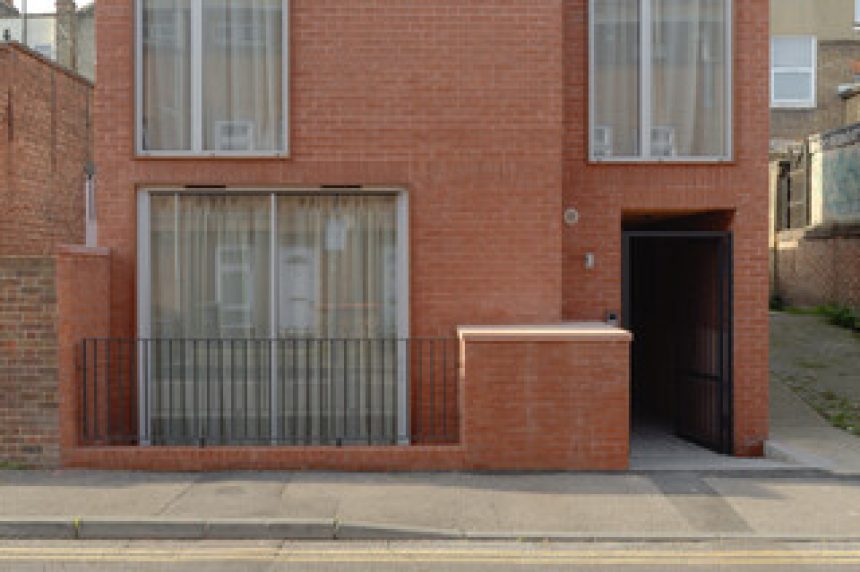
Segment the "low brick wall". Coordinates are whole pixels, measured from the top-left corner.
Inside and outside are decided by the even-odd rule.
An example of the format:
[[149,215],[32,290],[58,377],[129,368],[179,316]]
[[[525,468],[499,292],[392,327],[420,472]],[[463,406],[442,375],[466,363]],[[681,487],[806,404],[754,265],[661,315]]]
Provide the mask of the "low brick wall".
[[0,257],[0,463],[11,463],[43,468],[57,465],[59,461],[59,437],[57,363],[57,308],[55,282],[55,263],[53,257]]
[[851,229],[814,231],[796,230],[780,231],[777,236],[777,246],[774,269],[774,290],[792,305],[809,306],[836,304],[860,308],[860,228]]
[[[629,430],[629,333],[595,324],[582,330],[571,327],[522,328],[516,331],[494,328],[461,330],[460,443],[448,446],[338,447],[80,447],[74,438],[63,439],[63,464],[67,467],[108,469],[181,471],[236,470],[302,470],[391,471],[444,470],[622,470],[628,468]],[[74,371],[63,366],[64,392],[75,396]],[[62,417],[70,419],[62,431],[78,430],[71,408]],[[62,364],[69,364],[66,353],[74,344],[64,343]],[[89,328],[107,327],[93,323]],[[74,322],[71,314],[64,321]],[[73,405],[73,398],[63,404]]]

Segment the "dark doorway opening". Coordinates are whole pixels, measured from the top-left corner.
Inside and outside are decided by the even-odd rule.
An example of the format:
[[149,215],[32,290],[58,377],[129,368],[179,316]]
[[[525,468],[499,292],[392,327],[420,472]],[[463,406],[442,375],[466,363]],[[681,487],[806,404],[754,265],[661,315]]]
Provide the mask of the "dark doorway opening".
[[623,234],[623,283],[624,305],[622,313],[625,326],[634,333],[631,360],[631,422],[634,433],[640,427],[657,428],[723,454],[732,454],[732,275],[732,240],[730,232],[685,230],[625,230]]

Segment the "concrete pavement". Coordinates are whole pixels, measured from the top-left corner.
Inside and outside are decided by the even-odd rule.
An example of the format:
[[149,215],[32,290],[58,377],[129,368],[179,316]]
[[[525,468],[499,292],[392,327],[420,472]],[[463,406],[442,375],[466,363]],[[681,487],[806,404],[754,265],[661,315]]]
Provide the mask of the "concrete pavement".
[[522,474],[359,474],[291,473],[166,474],[75,472],[0,472],[0,538],[37,538],[142,539],[151,538],[317,538],[424,539],[428,538],[541,539],[588,541],[744,538],[816,540],[839,539],[860,541],[860,478],[797,470],[741,472],[685,472]]

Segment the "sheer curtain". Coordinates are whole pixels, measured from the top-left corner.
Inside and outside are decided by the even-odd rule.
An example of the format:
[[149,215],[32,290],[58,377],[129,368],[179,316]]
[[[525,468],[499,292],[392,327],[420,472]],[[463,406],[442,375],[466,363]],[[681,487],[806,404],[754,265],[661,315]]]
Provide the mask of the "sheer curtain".
[[[152,340],[147,350],[152,440],[158,443],[185,443],[203,428],[206,438],[213,442],[259,442],[269,434],[271,389],[268,344],[245,340],[268,337],[270,332],[270,196],[184,195],[156,195],[151,198],[151,260]],[[212,379],[220,380],[217,389],[208,392]],[[218,338],[231,340],[221,344],[204,341]]]
[[652,156],[720,156],[726,153],[727,92],[726,31],[726,0],[651,0],[653,13],[652,98]]
[[218,151],[275,151],[282,148],[284,126],[283,107],[282,0],[207,0],[203,5],[203,87],[204,149]]
[[[362,442],[391,443],[397,440],[395,425],[399,376],[398,354],[406,348],[393,340],[397,335],[397,307],[395,263],[396,243],[396,198],[392,196],[285,196],[278,198],[279,331],[282,338],[314,338],[319,340],[308,345],[285,346],[283,359],[289,365],[283,376],[284,400],[284,436],[304,442],[326,443],[335,435],[344,435]],[[303,377],[290,373],[297,367],[304,372]]]
[[640,155],[639,133],[640,111],[639,87],[640,77],[640,0],[597,0],[593,3],[595,28],[592,32],[594,45],[594,73],[593,80],[594,106],[594,122],[592,126],[592,154],[596,157],[628,156],[633,157]]
[[142,25],[143,111],[143,145],[145,150],[191,150],[192,141],[191,134],[191,68],[192,58],[191,35],[191,0],[142,0]]
[[[396,343],[398,301],[396,267],[397,229],[396,196],[280,195],[276,197],[278,236],[272,237],[271,218],[272,195],[185,194],[151,195],[150,221],[152,336],[149,375],[153,441],[180,443],[202,425],[209,442],[262,442],[272,438],[273,420],[280,440],[308,443],[328,443],[339,435],[347,435],[364,443],[391,443],[396,440],[397,396],[402,379],[404,346]],[[273,301],[279,342],[270,342]],[[203,381],[219,380],[213,391]],[[271,270],[276,268],[273,293]]]

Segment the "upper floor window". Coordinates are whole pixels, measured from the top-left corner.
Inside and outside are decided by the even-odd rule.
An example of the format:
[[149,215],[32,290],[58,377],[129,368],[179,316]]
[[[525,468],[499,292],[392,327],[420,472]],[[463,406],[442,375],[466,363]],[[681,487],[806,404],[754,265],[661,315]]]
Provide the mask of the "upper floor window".
[[854,26],[856,30],[860,31],[860,0],[855,0],[855,13],[854,22],[855,20]]
[[712,161],[727,160],[731,155],[731,24],[732,0],[590,0],[590,158],[594,161]]
[[287,117],[287,0],[137,0],[137,150],[144,155],[278,155],[287,153],[288,132]]
[[816,78],[817,44],[815,36],[776,36],[771,39],[771,106],[786,108],[811,108],[816,106]]

